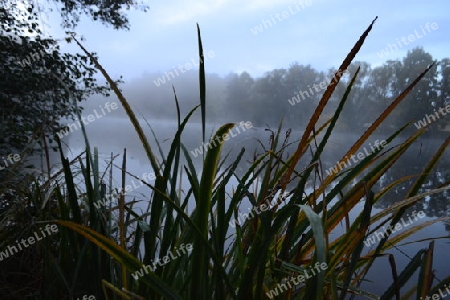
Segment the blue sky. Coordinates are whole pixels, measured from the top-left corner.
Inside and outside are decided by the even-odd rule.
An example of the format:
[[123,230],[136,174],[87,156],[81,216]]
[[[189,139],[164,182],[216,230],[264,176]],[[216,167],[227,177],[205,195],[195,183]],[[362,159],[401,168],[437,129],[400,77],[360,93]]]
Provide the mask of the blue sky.
[[[206,61],[206,72],[224,75],[233,72],[247,71],[254,76],[259,76],[275,68],[287,68],[294,61],[322,70],[338,66],[358,38],[377,15],[378,20],[356,59],[369,62],[373,66],[380,65],[388,59],[402,58],[412,48],[421,46],[436,59],[450,57],[449,19],[450,0],[415,1],[367,1],[345,0],[341,1],[321,0],[300,1],[284,0],[199,0],[193,1],[181,0],[155,1],[143,0],[152,9],[146,13],[136,10],[128,12],[132,29],[119,31],[84,18],[76,30],[77,34],[85,37],[84,44],[90,51],[96,52],[105,68],[115,77],[123,75],[125,80],[141,77],[143,73],[164,72],[197,59],[197,49],[196,22],[201,26],[204,51],[214,51],[214,57]],[[58,15],[50,14],[41,18],[51,26],[45,31],[57,38],[63,36]],[[377,55],[391,43],[402,46],[382,58]],[[257,34],[252,32],[264,19],[268,28]],[[77,51],[76,45],[65,45],[63,51]],[[436,23],[433,29],[424,29],[427,23]],[[407,40],[409,35],[416,36],[412,42]],[[277,22],[267,25],[271,18]],[[404,36],[408,45],[401,41]]]

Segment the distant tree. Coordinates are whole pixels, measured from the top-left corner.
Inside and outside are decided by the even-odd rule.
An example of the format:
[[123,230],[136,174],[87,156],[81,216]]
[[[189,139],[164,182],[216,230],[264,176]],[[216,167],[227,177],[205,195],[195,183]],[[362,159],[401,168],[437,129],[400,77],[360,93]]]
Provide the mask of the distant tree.
[[[342,79],[346,89],[350,82],[351,78],[353,77],[359,66],[360,70],[352,87],[351,93],[342,114],[341,118],[347,125],[347,127],[363,127],[365,123],[370,123],[373,118],[375,100],[373,96],[369,91],[368,86],[370,85],[371,69],[370,65],[367,62],[356,61],[350,65],[348,69],[349,76]],[[344,95],[341,91],[340,95]]]
[[[227,91],[226,93],[227,86],[225,80],[217,74],[206,74],[207,86],[206,95],[207,93],[206,114],[212,119],[217,120],[224,119],[224,122],[235,121],[230,119],[230,115],[224,115],[224,106],[226,102]],[[190,106],[191,108],[198,103],[198,90],[197,93],[194,104]],[[196,79],[198,81],[198,75],[195,71]]]
[[443,58],[439,63],[439,70],[440,68],[439,74],[440,80],[439,84],[440,94],[440,98],[439,105],[442,106],[450,104],[450,59],[448,58]]
[[371,99],[377,103],[377,108],[381,111],[385,109],[390,103],[394,96],[393,85],[396,79],[396,72],[397,68],[401,67],[399,61],[388,61],[387,63],[379,67],[377,67],[372,70],[365,87],[367,91],[370,95]]
[[[437,100],[438,87],[437,76],[437,67],[435,64],[420,81],[408,95],[399,106],[396,112],[396,123],[397,127],[404,125],[407,121],[423,119],[425,114],[429,114],[433,113],[433,105]],[[409,53],[403,59],[401,65],[396,70],[396,75],[395,79],[392,83],[393,89],[393,97],[397,96],[424,70],[433,63],[433,59],[431,55],[423,50],[424,49],[419,47],[407,52]]]
[[268,72],[261,78],[256,81],[253,89],[252,98],[252,103],[255,108],[255,116],[254,114],[255,122],[259,125],[266,125],[264,124],[274,125],[278,124],[287,113],[289,104],[288,104],[287,100],[289,96],[285,83],[287,72],[285,69],[275,69],[275,70]]
[[239,75],[235,73],[230,73],[226,79],[227,83],[226,94],[224,108],[225,111],[230,113],[237,120],[229,120],[231,121],[246,120],[251,116],[255,116],[254,111],[258,111],[258,107],[255,107],[255,103],[251,103],[251,95],[254,83],[254,81],[250,74],[246,72],[244,72]]
[[[269,124],[273,126],[284,116],[284,124],[294,127],[305,126],[314,109],[336,72],[333,68],[329,69],[326,74],[317,71],[309,65],[301,65],[295,62],[287,69],[275,69],[266,73],[263,77],[254,79],[247,73],[229,75],[227,83],[225,111],[233,112],[235,116],[251,115],[253,119],[258,120],[259,125]],[[358,67],[360,71],[352,88],[349,98],[338,122],[338,127],[343,130],[357,127],[363,129],[365,124],[371,124],[413,80],[433,62],[432,56],[420,48],[414,48],[401,60],[389,60],[381,66],[373,68],[366,62],[356,61],[349,66],[348,71],[341,79],[321,117],[325,120],[330,118]],[[386,134],[412,120],[416,121],[424,118],[425,114],[432,114],[435,108],[443,107],[446,103],[450,103],[450,59],[443,59],[439,64],[439,68],[433,67],[416,86],[413,90],[391,114],[379,129]],[[440,125],[448,121],[441,119]]]
[[314,109],[324,92],[324,91],[319,84],[325,81],[325,75],[311,67],[310,65],[300,65],[296,62],[291,65],[287,72],[284,82],[287,92],[287,96],[285,105],[288,105],[286,111],[287,113],[285,117],[286,121],[294,126],[303,126],[307,124]]
[[[439,75],[440,79],[439,84],[439,95],[437,103],[437,107],[445,107],[450,104],[450,58],[443,58],[439,63]],[[441,121],[443,127],[450,124],[450,116],[448,116]]]

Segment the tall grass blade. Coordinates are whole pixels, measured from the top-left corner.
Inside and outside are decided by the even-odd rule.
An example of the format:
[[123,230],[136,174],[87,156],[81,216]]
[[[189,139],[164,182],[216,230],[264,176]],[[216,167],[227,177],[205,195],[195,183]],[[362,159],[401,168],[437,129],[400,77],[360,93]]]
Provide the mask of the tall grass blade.
[[284,176],[284,179],[281,184],[284,190],[294,169],[298,162],[300,158],[306,150],[306,142],[314,128],[321,114],[329,100],[333,92],[338,84],[343,73],[348,67],[362,46],[366,38],[371,30],[374,23],[378,17],[376,17],[356,43],[347,56],[337,71],[334,77],[335,79],[330,82],[310,120],[298,145],[297,149],[293,155],[291,164],[289,168]]
[[420,271],[418,283],[417,288],[417,300],[424,299],[429,292],[432,285],[434,275],[433,272],[433,263],[434,245],[434,241],[431,241],[425,255]]
[[92,61],[94,64],[101,72],[117,96],[122,105],[126,112],[135,129],[147,155],[151,164],[156,175],[159,175],[159,169],[157,161],[154,155],[150,145],[133,111],[128,103],[126,99],[121,92],[117,85],[111,78],[104,68],[103,68],[92,54],[74,37],[73,38],[78,45]]
[[202,122],[202,141],[205,142],[205,135],[206,113],[206,84],[205,73],[204,56],[202,43],[200,29],[199,25],[197,24],[198,41],[199,53],[199,77],[200,99],[201,112]]
[[[207,239],[208,233],[208,216],[211,208],[213,184],[217,169],[222,143],[212,143],[213,147],[207,151],[200,183],[199,198],[197,201],[195,216],[195,223],[199,229],[203,237]],[[194,243],[192,258],[193,274],[197,274],[192,278],[191,295],[191,299],[207,299],[207,294],[204,293],[208,290],[207,286],[208,274],[207,264],[210,258],[206,255],[206,250],[201,240],[197,238]],[[234,125],[235,124],[229,123],[219,128],[212,140],[213,140],[217,137],[221,137],[229,132]]]
[[405,268],[400,274],[398,278],[397,282],[392,283],[390,286],[386,291],[380,298],[382,300],[388,300],[393,299],[396,292],[398,288],[402,287],[415,272],[421,265],[423,257],[426,252],[423,248],[422,250],[417,251],[417,253],[411,260]]
[[[311,225],[312,230],[314,234],[314,238],[316,247],[315,250],[315,254],[316,262],[320,264],[327,263],[327,252],[324,231],[322,223],[320,216],[313,211],[310,206],[306,205],[299,205],[299,206],[305,214],[309,221]],[[322,300],[323,298],[324,279],[325,275],[324,272],[319,272],[314,278],[313,282],[316,283],[312,286],[315,286],[315,299]]]

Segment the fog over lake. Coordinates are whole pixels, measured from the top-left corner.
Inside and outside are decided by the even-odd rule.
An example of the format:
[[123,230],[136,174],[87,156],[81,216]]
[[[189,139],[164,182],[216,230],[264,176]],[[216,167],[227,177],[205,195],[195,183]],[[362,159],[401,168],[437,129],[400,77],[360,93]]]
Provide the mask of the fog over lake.
[[190,299],[194,300],[303,299],[442,299],[450,295],[450,38],[449,0],[417,1],[245,0],[132,0],[0,0],[0,299]]

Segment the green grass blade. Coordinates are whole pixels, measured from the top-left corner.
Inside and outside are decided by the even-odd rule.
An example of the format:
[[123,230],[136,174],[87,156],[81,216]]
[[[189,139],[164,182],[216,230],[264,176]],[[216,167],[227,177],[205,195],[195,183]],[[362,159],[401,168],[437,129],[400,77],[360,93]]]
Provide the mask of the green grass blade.
[[104,68],[100,64],[94,56],[74,37],[73,38],[78,45],[90,58],[94,64],[100,71],[103,75],[117,96],[122,105],[126,112],[135,129],[147,155],[155,173],[157,176],[160,173],[158,163],[156,158],[146,137],[134,113],[126,99],[123,95],[115,82],[111,78]]
[[[207,152],[201,177],[199,198],[197,203],[195,217],[195,223],[201,232],[204,238],[208,238],[208,216],[211,208],[213,184],[216,174],[222,143],[210,142],[214,146]],[[192,259],[193,271],[197,275],[193,277],[191,289],[191,299],[206,299],[208,294],[205,294],[207,287],[208,274],[207,263],[210,259],[206,254],[206,250],[201,240],[197,238],[194,243],[193,255]],[[228,133],[231,128],[234,127],[234,124],[228,123],[219,128],[212,140],[218,137],[222,138],[223,135]]]
[[394,298],[397,288],[397,284],[399,288],[403,286],[408,280],[422,264],[423,255],[424,255],[426,251],[422,249],[418,251],[398,277],[398,284],[394,283],[392,284],[380,298],[382,300],[389,300]]
[[[320,264],[327,263],[327,252],[326,245],[322,220],[319,215],[314,212],[310,206],[306,205],[298,205],[302,210],[304,212],[310,223],[314,236],[316,248],[315,249],[315,256],[316,262]],[[315,289],[315,299],[322,300],[323,298],[323,292],[324,284],[325,272],[320,272],[314,277]],[[311,292],[313,296],[314,292]]]
[[423,262],[421,266],[417,288],[417,300],[424,299],[429,292],[432,285],[433,277],[434,276],[433,271],[433,263],[434,245],[434,241],[431,241],[425,255]]
[[202,141],[205,142],[205,135],[206,113],[206,84],[205,73],[204,56],[202,43],[200,29],[199,25],[197,24],[198,41],[199,53],[199,77],[200,99],[201,112],[202,122]]

